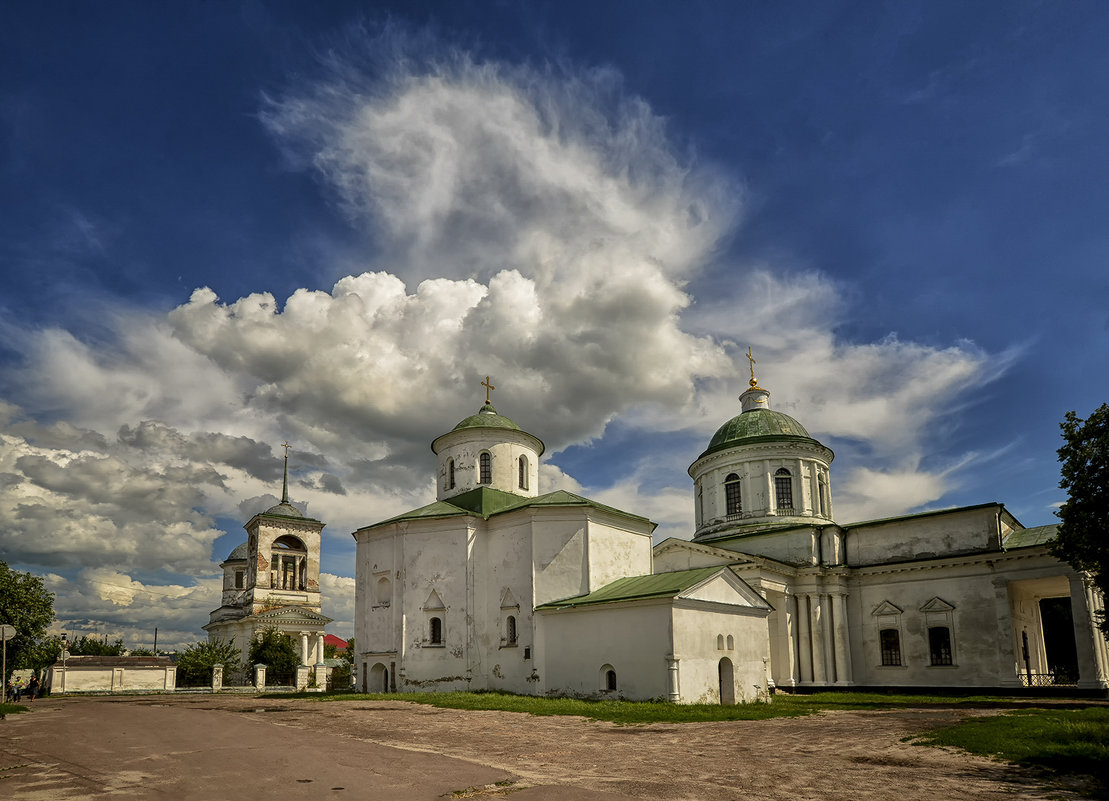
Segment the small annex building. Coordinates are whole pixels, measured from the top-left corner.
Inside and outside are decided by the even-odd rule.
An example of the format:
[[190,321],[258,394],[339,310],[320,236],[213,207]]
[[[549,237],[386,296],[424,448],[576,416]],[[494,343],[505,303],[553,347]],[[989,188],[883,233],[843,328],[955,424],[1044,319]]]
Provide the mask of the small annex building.
[[[255,515],[245,525],[249,540],[236,547],[220,565],[223,575],[221,606],[210,613],[210,622],[203,627],[211,641],[233,642],[246,661],[252,640],[264,630],[272,628],[290,635],[299,648],[301,667],[315,668],[317,683],[322,686],[324,675],[324,627],[332,620],[323,614],[319,583],[322,522],[306,516],[290,502],[288,492],[288,453],[286,449],[281,503]],[[308,671],[302,670],[297,685],[308,681]]]
[[752,363],[751,385],[740,397],[740,413],[722,425],[690,468],[696,523],[690,540],[671,538],[651,548],[653,522],[563,490],[538,494],[542,442],[486,404],[431,444],[437,459],[435,502],[356,531],[355,684],[367,691],[493,689],[522,693],[726,703],[765,700],[772,688],[970,689],[1007,692],[1023,686],[1067,686],[1102,694],[1109,688],[1109,648],[1095,621],[1105,602],[1088,581],[1048,551],[1056,526],[1025,528],[1000,502],[844,525],[834,520],[831,464],[835,455],[791,416],[770,409],[770,393],[757,385]]

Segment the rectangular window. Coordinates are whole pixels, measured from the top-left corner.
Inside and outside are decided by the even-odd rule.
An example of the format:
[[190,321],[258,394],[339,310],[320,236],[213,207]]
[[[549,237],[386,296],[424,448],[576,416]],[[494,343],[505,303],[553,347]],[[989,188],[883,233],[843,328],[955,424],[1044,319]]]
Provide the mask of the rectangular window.
[[901,666],[901,655],[899,639],[899,631],[896,629],[881,629],[880,636],[881,662],[882,666]]
[[242,589],[244,586],[244,571],[236,571],[234,581],[236,589]]
[[931,627],[928,631],[931,662],[933,666],[953,665],[950,632],[949,627],[943,627]]

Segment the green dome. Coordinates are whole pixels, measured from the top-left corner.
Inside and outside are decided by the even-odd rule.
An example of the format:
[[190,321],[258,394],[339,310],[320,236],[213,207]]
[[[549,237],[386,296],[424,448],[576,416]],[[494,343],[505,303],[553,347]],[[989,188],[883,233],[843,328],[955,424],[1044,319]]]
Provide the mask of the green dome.
[[702,456],[720,450],[754,442],[782,439],[805,440],[813,441],[807,431],[797,420],[783,413],[766,409],[756,409],[741,413],[727,422],[717,430]]
[[496,428],[521,431],[520,427],[510,419],[498,414],[491,404],[485,403],[478,413],[466,418],[457,424],[453,430],[457,430],[469,428]]

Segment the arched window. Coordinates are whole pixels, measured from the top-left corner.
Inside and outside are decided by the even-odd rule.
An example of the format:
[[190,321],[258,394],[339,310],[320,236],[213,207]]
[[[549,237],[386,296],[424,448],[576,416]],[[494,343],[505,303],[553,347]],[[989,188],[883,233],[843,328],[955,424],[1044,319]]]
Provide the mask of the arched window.
[[734,636],[729,634],[727,637],[727,644],[726,646],[729,651],[734,649]]
[[719,634],[716,639],[716,644],[717,650],[724,650],[724,636],[721,634]]
[[602,691],[607,692],[613,692],[617,690],[617,679],[615,669],[610,665],[606,665],[601,668],[602,686]]
[[730,473],[725,479],[726,514],[729,516],[742,514],[741,489],[741,484],[739,476],[734,473]]
[[431,617],[429,623],[429,642],[432,644],[442,644],[443,642],[442,620],[438,617]]
[[528,461],[526,456],[521,455],[518,460],[518,484],[520,489],[528,490]]
[[506,620],[506,643],[510,645],[515,645],[517,642],[517,628],[515,616],[509,615]]
[[828,488],[827,481],[822,474],[818,481],[818,495],[819,513],[821,517],[828,517]]
[[775,473],[776,508],[779,514],[793,511],[792,477],[790,471],[784,468],[780,468]]
[[880,631],[881,664],[884,666],[901,666],[901,652],[899,639],[899,632],[897,629],[887,628]]
[[305,590],[307,577],[307,548],[301,540],[291,535],[282,535],[276,539],[271,547],[271,576],[270,581],[271,589],[292,590]]
[[951,644],[950,629],[944,625],[939,627],[932,627],[928,628],[931,665],[936,666],[953,665]]
[[479,484],[488,484],[492,483],[491,464],[491,454],[487,452],[482,452],[479,457]]
[[455,463],[453,458],[448,459],[447,468],[447,488],[452,489],[456,487],[455,472]]

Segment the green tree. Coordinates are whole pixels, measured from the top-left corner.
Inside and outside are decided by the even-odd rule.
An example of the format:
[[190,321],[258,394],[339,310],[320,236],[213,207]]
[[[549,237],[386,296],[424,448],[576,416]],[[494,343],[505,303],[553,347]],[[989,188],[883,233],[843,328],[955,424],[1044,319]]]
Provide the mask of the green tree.
[[324,644],[324,658],[337,658],[341,660],[341,665],[335,667],[330,675],[331,686],[335,689],[344,689],[349,687],[351,674],[353,668],[354,648],[354,639],[347,640],[347,649],[339,650],[338,646],[330,644]]
[[240,669],[241,652],[232,642],[218,641],[199,641],[186,649],[177,656],[176,662],[178,677],[178,683],[182,686],[193,686],[211,683],[213,666],[221,663],[224,667],[225,675],[236,672]]
[[[1068,497],[1057,513],[1061,521],[1056,539],[1052,545],[1053,552],[1077,570],[1088,572],[1094,585],[1105,597],[1109,597],[1109,405],[1103,404],[1084,421],[1073,411],[1067,412],[1061,427],[1064,444],[1058,451],[1061,467],[1061,487],[1067,491]],[[1103,610],[1099,615],[1098,626],[1109,636],[1109,623]]]
[[258,635],[251,644],[249,652],[249,661],[251,668],[258,664],[266,664],[269,674],[289,674],[294,672],[299,664],[300,656],[292,638],[286,633],[273,628],[266,628]]
[[106,637],[101,639],[94,636],[83,635],[78,639],[70,642],[68,650],[72,656],[123,656],[126,650],[121,638],[109,645]]
[[16,628],[16,635],[8,642],[7,665],[10,670],[17,667],[34,667],[27,663],[29,656],[34,654],[38,642],[45,638],[47,629],[55,618],[53,605],[54,595],[46,589],[42,578],[30,574],[11,570],[5,562],[0,561],[0,624],[8,624]]

